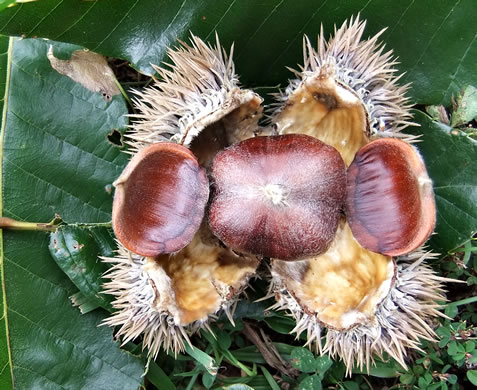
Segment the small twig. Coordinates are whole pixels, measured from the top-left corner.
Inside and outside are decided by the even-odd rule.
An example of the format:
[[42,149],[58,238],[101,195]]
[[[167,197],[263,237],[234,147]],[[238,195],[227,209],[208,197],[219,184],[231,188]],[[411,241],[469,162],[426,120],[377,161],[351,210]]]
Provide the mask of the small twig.
[[299,371],[291,366],[290,364],[283,359],[270,339],[262,330],[260,330],[263,341],[257,332],[253,328],[250,324],[245,321],[243,322],[244,328],[243,333],[257,348],[264,358],[268,365],[276,369],[286,375],[292,378],[298,377]]
[[194,385],[197,380],[199,374],[194,374],[191,378],[191,380],[189,382],[187,388],[186,386],[186,390],[192,390],[192,389]]
[[365,375],[363,375],[361,376],[368,385],[370,389],[370,390],[374,390],[373,387],[369,381],[367,380]]

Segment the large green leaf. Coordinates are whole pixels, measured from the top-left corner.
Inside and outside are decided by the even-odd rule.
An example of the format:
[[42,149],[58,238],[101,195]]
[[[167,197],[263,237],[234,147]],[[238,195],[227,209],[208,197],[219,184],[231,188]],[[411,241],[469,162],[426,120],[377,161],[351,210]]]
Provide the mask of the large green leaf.
[[405,0],[397,2],[388,0],[313,1],[269,0],[222,0],[186,0],[179,2],[167,0],[102,0],[98,1],[54,0],[43,0],[11,7],[0,14],[0,33],[10,35],[39,36],[61,41],[75,43],[104,54],[129,60],[135,67],[147,73],[153,72],[150,63],[157,64],[166,59],[166,48],[181,39],[186,39],[190,31],[206,39],[213,40],[215,30],[227,48],[235,41],[237,70],[245,84],[257,86],[284,84],[291,74],[284,68],[302,62],[301,45],[303,33],[315,38],[322,22],[328,35],[334,24],[340,24],[346,19],[359,13],[369,22],[366,34],[374,34],[385,27],[389,27],[382,37],[401,59],[400,70],[408,72],[404,80],[414,82],[411,93],[414,99],[420,103],[434,104],[444,102],[449,103],[450,96],[457,93],[463,86],[477,83],[477,73],[472,71],[477,59],[475,20],[477,4],[474,0]]
[[469,137],[465,133],[455,130],[443,124],[432,121],[427,115],[421,112],[415,112],[415,120],[422,126],[414,129],[414,134],[422,134],[422,142],[416,144],[425,160],[430,175],[433,180],[437,207],[437,218],[436,235],[431,240],[432,245],[439,250],[446,252],[460,246],[472,236],[477,230],[477,142]]
[[[67,57],[78,47],[41,40],[14,40],[10,66],[10,77],[7,87],[8,94],[3,131],[3,215],[22,220],[49,221],[57,212],[67,221],[103,222],[110,220],[111,204],[110,184],[119,174],[126,161],[126,156],[107,140],[107,135],[115,128],[123,129],[126,123],[123,116],[127,111],[123,99],[116,95],[109,104],[99,94],[91,92],[52,69],[46,56],[48,46],[54,43],[55,55]],[[107,313],[99,310],[83,315],[71,305],[69,297],[77,290],[52,259],[48,249],[49,236],[42,232],[24,232],[4,231],[3,274],[5,312],[7,317],[13,378],[16,389],[136,389],[141,385],[142,363],[139,358],[120,349],[118,343],[113,340],[111,328],[97,326]],[[2,385],[7,382],[10,369],[6,366],[1,377]]]

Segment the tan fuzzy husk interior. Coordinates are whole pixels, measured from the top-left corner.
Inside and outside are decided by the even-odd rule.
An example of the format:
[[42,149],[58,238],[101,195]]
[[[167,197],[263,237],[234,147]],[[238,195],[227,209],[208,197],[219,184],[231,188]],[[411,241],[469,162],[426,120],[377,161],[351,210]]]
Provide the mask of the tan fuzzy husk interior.
[[254,136],[258,129],[257,122],[261,116],[263,108],[261,105],[262,100],[257,96],[247,91],[251,97],[249,101],[243,102],[237,101],[233,99],[227,100],[229,106],[233,106],[229,113],[229,107],[225,110],[220,110],[215,114],[218,120],[205,126],[190,142],[189,148],[193,152],[201,166],[208,169],[213,159],[218,152],[233,144]]
[[367,135],[368,120],[365,109],[359,98],[351,90],[335,82],[331,70],[325,68],[318,74],[304,81],[288,99],[285,107],[277,116],[275,120],[278,133],[283,134],[296,133],[310,135],[335,148],[339,151],[346,165],[350,165],[357,151],[370,140]]
[[239,256],[229,250],[203,239],[203,232],[198,232],[192,242],[182,250],[172,256],[168,255],[160,256],[155,259],[156,263],[162,267],[170,279],[171,289],[175,297],[175,302],[181,325],[186,325],[194,321],[206,319],[208,315],[215,313],[220,309],[223,301],[243,288],[249,276],[253,274],[258,264],[258,259]]
[[274,268],[282,278],[286,286],[307,313],[315,313],[320,321],[327,326],[337,330],[342,330],[350,328],[358,324],[373,324],[376,307],[389,292],[394,273],[394,264],[391,258],[367,250],[361,247],[353,237],[347,222],[342,221],[332,244],[326,253],[316,257],[302,261],[306,266],[294,262],[274,261]]

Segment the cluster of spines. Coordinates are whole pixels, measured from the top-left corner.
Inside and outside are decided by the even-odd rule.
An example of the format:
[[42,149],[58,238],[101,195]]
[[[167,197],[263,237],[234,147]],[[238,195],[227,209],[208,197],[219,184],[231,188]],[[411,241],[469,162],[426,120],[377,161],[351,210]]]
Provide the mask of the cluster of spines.
[[160,79],[155,82],[153,86],[142,91],[136,91],[134,101],[138,113],[130,115],[135,121],[131,126],[132,130],[128,135],[133,149],[137,150],[149,144],[158,142],[171,141],[188,144],[190,140],[202,128],[194,129],[195,125],[200,123],[203,119],[221,107],[227,99],[228,93],[237,87],[238,79],[235,73],[232,58],[233,48],[228,56],[221,47],[218,39],[215,47],[208,45],[192,34],[191,45],[181,42],[181,47],[174,49],[169,49],[168,54],[172,64],[167,64],[169,68],[153,66]]
[[118,310],[102,323],[111,326],[121,326],[115,336],[123,336],[122,340],[124,344],[142,335],[144,338],[143,347],[148,349],[151,356],[155,358],[161,346],[167,351],[171,350],[176,353],[185,349],[184,340],[189,343],[188,332],[181,326],[175,324],[174,316],[169,311],[157,311],[154,307],[154,302],[157,297],[153,284],[147,273],[143,268],[145,258],[131,253],[119,243],[119,251],[116,257],[101,259],[105,262],[113,265],[103,276],[110,280],[104,284],[104,293],[114,295],[113,308]]

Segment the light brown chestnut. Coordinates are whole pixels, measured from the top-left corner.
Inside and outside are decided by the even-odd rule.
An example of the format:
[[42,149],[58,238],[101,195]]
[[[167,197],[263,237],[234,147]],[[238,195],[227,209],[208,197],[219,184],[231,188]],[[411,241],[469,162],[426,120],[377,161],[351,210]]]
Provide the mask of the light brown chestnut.
[[391,138],[386,138],[373,141],[360,149],[357,153],[354,160],[348,169],[347,180],[346,214],[353,235],[362,246],[372,251],[391,256],[397,256],[409,253],[424,243],[434,229],[436,217],[435,201],[431,182],[422,159],[416,149],[403,141]]
[[199,227],[204,215],[205,206],[208,199],[209,189],[208,181],[205,171],[201,168],[192,152],[184,146],[173,143],[158,143],[143,149],[135,155],[121,175],[114,184],[116,188],[113,204],[112,218],[114,232],[121,243],[128,249],[137,254],[145,256],[154,256],[178,251],[187,245],[192,239]]
[[262,256],[288,260],[301,259],[321,253],[328,248],[336,232],[345,194],[345,165],[337,150],[315,138],[305,135],[289,134],[285,135],[251,138],[234,145],[219,153],[213,161],[211,172],[214,188],[209,213],[209,224],[212,230],[226,245],[235,250]]

